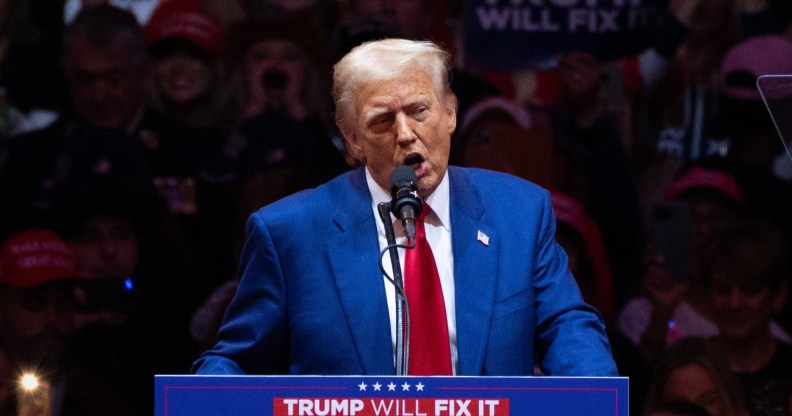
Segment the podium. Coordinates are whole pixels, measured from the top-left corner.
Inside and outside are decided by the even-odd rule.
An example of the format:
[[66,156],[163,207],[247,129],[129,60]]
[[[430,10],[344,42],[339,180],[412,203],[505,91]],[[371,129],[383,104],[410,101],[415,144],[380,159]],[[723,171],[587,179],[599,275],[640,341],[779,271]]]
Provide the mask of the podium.
[[239,416],[243,415],[272,416],[523,416],[628,416],[628,379],[624,377],[500,377],[328,376],[215,376],[193,375],[157,375],[155,379],[155,416]]

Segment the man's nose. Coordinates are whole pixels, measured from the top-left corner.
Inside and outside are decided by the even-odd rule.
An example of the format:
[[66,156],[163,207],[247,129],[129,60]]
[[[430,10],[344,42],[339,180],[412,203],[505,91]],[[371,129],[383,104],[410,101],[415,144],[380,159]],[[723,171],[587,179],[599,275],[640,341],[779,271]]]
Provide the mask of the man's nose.
[[396,115],[395,124],[396,133],[397,137],[397,142],[402,145],[412,143],[417,137],[414,131],[410,118],[405,114],[401,113]]

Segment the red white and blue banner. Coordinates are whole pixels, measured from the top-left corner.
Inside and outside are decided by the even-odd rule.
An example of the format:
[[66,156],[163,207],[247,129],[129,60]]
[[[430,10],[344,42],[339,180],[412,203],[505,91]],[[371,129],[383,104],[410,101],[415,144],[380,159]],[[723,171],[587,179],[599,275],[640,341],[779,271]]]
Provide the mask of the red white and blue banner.
[[164,376],[155,377],[155,416],[234,416],[238,415],[281,416],[516,416],[628,416],[628,379],[623,377],[607,378],[547,377],[407,377],[385,376]]
[[660,14],[666,7],[666,1],[662,0],[466,0],[464,12],[464,64],[469,69],[504,70],[533,69],[546,65],[558,53],[577,51],[590,52],[604,61],[628,56],[646,49],[652,34],[657,27]]

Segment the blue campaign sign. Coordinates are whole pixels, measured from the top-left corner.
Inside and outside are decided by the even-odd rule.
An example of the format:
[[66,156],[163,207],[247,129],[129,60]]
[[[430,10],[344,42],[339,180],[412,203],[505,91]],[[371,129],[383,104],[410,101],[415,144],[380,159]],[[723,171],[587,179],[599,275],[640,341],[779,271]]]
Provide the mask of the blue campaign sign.
[[465,66],[472,69],[516,70],[534,68],[545,65],[556,54],[565,52],[578,51],[590,52],[604,61],[619,58],[640,52],[648,47],[652,34],[656,29],[662,12],[665,8],[666,0],[465,0],[464,18],[464,48]]
[[276,416],[433,416],[539,416],[628,416],[628,379],[624,377],[414,377],[379,376],[197,376],[163,375],[155,377],[155,416],[235,416],[239,415]]

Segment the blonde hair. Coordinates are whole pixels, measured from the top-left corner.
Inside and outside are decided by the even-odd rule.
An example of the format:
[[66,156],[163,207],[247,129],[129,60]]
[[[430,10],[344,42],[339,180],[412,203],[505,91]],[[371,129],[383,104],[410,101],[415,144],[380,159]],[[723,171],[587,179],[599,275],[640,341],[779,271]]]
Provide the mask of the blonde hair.
[[336,109],[335,116],[336,124],[342,132],[349,129],[355,118],[354,109],[355,94],[366,84],[375,81],[388,80],[412,73],[416,70],[423,70],[431,77],[434,90],[443,105],[448,105],[448,101],[442,98],[451,98],[456,106],[455,97],[450,87],[449,73],[450,69],[450,54],[432,42],[390,38],[367,42],[355,47],[334,66],[333,79],[333,96]]

